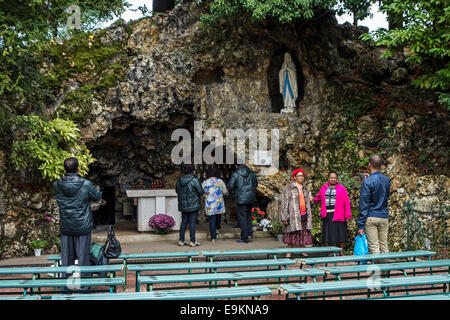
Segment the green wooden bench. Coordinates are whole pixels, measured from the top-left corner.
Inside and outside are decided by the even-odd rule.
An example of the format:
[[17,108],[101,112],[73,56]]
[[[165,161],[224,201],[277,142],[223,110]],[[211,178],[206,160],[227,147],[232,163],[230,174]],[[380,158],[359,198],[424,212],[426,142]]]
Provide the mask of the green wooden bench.
[[[337,281],[314,283],[279,284],[279,289],[286,294],[286,299],[289,299],[289,295],[294,294],[299,301],[301,298],[301,294],[336,291],[357,290],[368,290],[368,297],[370,297],[371,291],[376,292],[382,292],[384,297],[387,297],[386,289],[396,287],[405,287],[438,284],[443,284],[443,292],[447,291],[450,280],[450,275],[431,275],[427,276],[407,277],[385,278],[380,279],[377,281],[359,280]],[[352,295],[357,294],[361,294],[361,292],[355,293],[353,291]]]
[[384,300],[450,300],[450,293],[443,293],[441,294],[429,294],[425,295],[401,296],[390,297],[374,298],[373,300],[383,299]]
[[237,287],[213,289],[201,289],[179,290],[162,291],[140,292],[125,293],[103,294],[64,295],[56,295],[52,296],[52,300],[188,300],[237,298],[246,297],[259,298],[265,295],[271,295],[272,291],[268,288],[264,286],[250,286],[246,287]]
[[49,273],[52,274],[73,273],[77,272],[88,273],[109,272],[114,278],[115,273],[123,270],[123,265],[99,265],[97,266],[69,266],[47,267],[0,267],[0,275],[25,274],[33,274],[34,278],[38,278],[41,274],[45,274]]
[[296,262],[290,259],[265,259],[261,260],[248,260],[230,261],[208,262],[181,263],[161,264],[142,264],[128,265],[128,271],[136,271],[136,291],[140,291],[138,279],[141,275],[141,271],[164,271],[185,270],[189,271],[196,269],[201,269],[210,270],[207,272],[217,272],[217,269],[228,268],[258,267],[265,267],[268,269],[271,267],[276,267],[280,268],[283,267],[286,269],[288,265],[296,264]]
[[[98,266],[74,266],[42,267],[4,267],[0,268],[0,275],[15,275],[32,274],[31,280],[40,279],[42,274],[53,274],[55,278],[61,278],[63,273],[67,274],[80,273],[95,273],[104,272],[109,273],[110,278],[115,278],[115,273],[123,270],[123,265],[100,265]],[[22,278],[14,279],[8,278],[7,280],[28,280]],[[0,294],[5,294],[9,292],[0,292]]]
[[[199,251],[177,251],[175,252],[164,252],[142,253],[134,253],[122,254],[115,258],[110,260],[118,259],[123,261],[123,267],[124,277],[125,281],[123,287],[123,291],[126,287],[127,269],[127,260],[155,259],[176,258],[187,258],[189,263],[193,262],[192,261],[192,257],[199,256]],[[61,258],[60,255],[51,255],[46,258],[50,261],[54,261],[54,266],[59,266]]]
[[27,296],[7,296],[9,297],[4,296],[0,296],[0,300],[39,300],[42,298],[38,295],[29,295]]
[[300,254],[307,253],[305,254],[318,253],[324,253],[324,254],[340,252],[343,250],[338,247],[328,246],[330,247],[319,247],[297,248],[282,248],[260,249],[238,250],[221,250],[205,251],[201,251],[199,255],[205,258],[211,262],[213,261],[213,257],[218,257],[244,255],[266,255],[268,259],[272,254],[274,259],[277,259],[277,256],[284,255],[288,253],[296,254]]
[[379,272],[389,272],[394,270],[398,270],[402,271],[404,276],[408,275],[406,271],[412,269],[415,276],[416,274],[415,269],[429,269],[427,273],[433,273],[433,268],[448,267],[448,272],[450,272],[450,259],[445,259],[441,260],[422,261],[406,262],[399,262],[379,264],[357,265],[348,265],[332,267],[316,267],[321,270],[325,271],[326,275],[335,275],[338,280],[342,280],[341,278],[341,274],[358,273],[358,278],[360,273],[370,273],[375,274]]
[[416,251],[409,251],[397,252],[385,253],[373,254],[361,255],[339,256],[332,257],[312,258],[298,258],[294,260],[299,263],[301,268],[305,265],[309,265],[313,267],[318,264],[323,264],[328,265],[330,262],[335,264],[339,262],[354,262],[369,261],[373,263],[378,260],[395,259],[409,259],[411,258],[415,260],[418,257],[426,257],[429,261],[431,256],[436,255],[436,252],[421,250]]
[[71,286],[75,287],[96,286],[109,286],[111,293],[116,291],[116,286],[123,285],[125,279],[121,278],[70,278],[66,279],[58,278],[43,279],[23,280],[0,280],[0,288],[22,288],[24,297],[26,295],[28,289],[36,288],[53,287],[53,288],[58,287],[62,288]]
[[279,281],[284,277],[288,282],[288,278],[296,277],[301,278],[312,277],[315,283],[317,276],[324,276],[326,272],[316,269],[311,268],[306,270],[282,270],[260,271],[233,272],[217,273],[204,273],[177,275],[144,276],[138,277],[138,282],[140,285],[147,284],[147,291],[152,291],[154,284],[168,283],[197,282],[209,282],[210,289],[212,281],[216,282],[215,288],[217,288],[217,281],[228,281],[228,286],[232,285],[233,282],[236,287],[238,285],[238,281],[244,280],[267,279],[265,280],[274,279],[278,279]]

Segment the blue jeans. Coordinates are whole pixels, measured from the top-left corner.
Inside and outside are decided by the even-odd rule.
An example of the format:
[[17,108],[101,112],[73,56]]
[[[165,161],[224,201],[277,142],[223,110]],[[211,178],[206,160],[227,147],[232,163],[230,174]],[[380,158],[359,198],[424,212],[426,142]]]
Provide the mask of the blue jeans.
[[187,224],[189,224],[190,236],[190,241],[195,243],[195,235],[196,223],[198,211],[193,211],[195,212],[182,212],[182,217],[180,229],[180,241],[184,242],[185,240],[185,233],[187,226]]
[[208,216],[209,218],[209,223],[211,239],[216,239],[217,230],[220,230],[221,228],[221,220],[222,214],[217,214]]

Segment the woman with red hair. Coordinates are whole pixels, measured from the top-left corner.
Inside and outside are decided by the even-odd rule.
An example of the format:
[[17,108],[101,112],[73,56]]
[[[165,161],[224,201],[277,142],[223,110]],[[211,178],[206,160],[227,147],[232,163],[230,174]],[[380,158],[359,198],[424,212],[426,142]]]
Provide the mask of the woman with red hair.
[[[297,246],[303,247],[312,244],[312,238],[311,234],[312,226],[312,219],[311,202],[313,199],[309,190],[305,185],[305,172],[301,169],[295,169],[292,175],[293,181],[288,183],[283,189],[281,195],[281,208],[280,212],[281,220],[284,225],[284,241],[288,246],[290,248]],[[290,257],[289,252],[285,257]]]

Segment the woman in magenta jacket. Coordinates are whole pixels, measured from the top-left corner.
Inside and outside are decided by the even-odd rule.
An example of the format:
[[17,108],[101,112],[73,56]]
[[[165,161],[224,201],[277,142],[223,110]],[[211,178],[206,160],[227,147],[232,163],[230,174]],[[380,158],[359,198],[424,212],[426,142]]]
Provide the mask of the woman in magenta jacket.
[[324,185],[314,199],[315,204],[321,202],[322,235],[322,241],[325,246],[332,244],[336,245],[343,249],[344,247],[344,243],[348,240],[347,231],[347,226],[346,222],[351,218],[351,210],[350,203],[347,191],[345,187],[338,183],[338,175],[334,172],[330,172],[328,176],[328,182]]

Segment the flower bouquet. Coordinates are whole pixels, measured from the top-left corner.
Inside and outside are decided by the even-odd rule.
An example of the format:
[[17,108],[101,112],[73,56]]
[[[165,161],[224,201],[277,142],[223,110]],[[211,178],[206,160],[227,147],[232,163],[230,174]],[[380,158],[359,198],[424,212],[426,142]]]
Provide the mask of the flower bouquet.
[[259,206],[254,208],[253,207],[251,211],[252,213],[253,223],[258,223],[263,219],[265,218],[266,214],[264,211],[260,210]]
[[167,234],[170,230],[171,232],[171,228],[175,226],[175,220],[171,216],[164,214],[157,214],[155,215],[154,215],[150,218],[148,223],[149,227],[154,228],[158,234]]
[[259,227],[262,228],[263,231],[268,231],[268,229],[272,228],[271,221],[268,219],[264,218],[263,220],[262,218],[258,224]]

